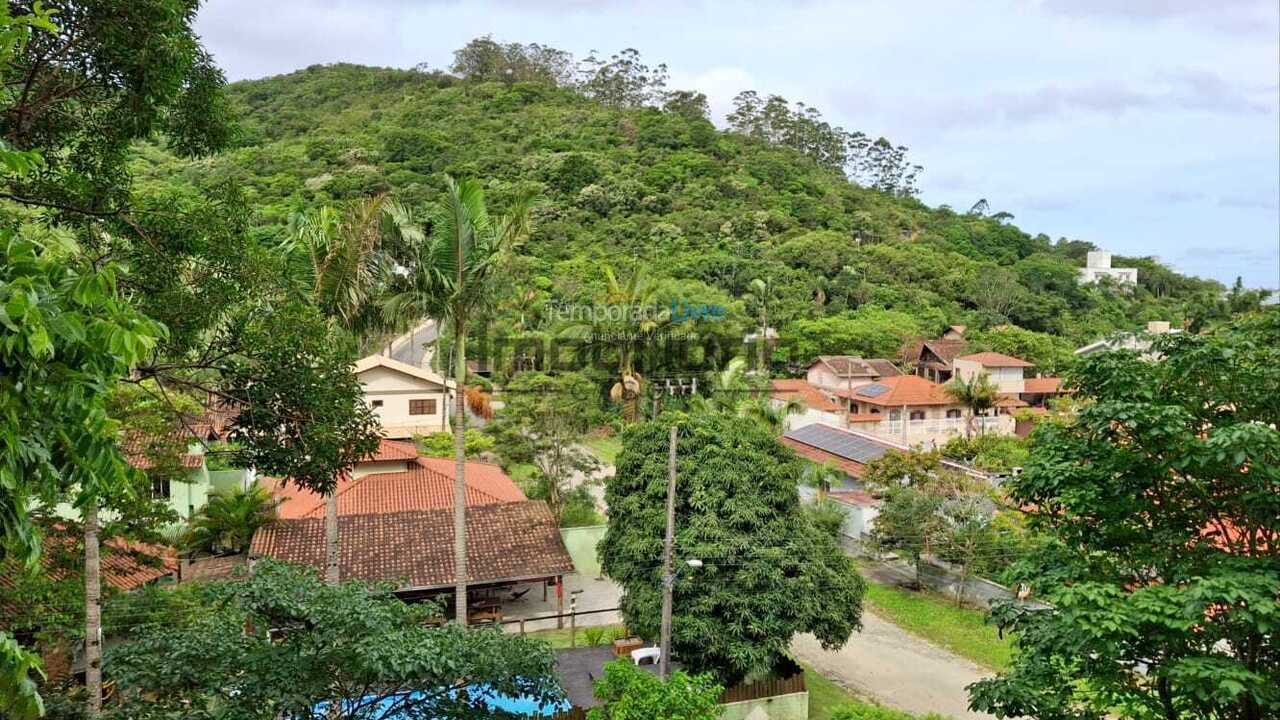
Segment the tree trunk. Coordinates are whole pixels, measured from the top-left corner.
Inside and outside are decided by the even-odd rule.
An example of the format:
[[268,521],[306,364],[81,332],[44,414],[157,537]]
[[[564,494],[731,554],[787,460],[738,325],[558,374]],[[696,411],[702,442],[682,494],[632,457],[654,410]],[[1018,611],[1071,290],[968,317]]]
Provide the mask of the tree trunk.
[[466,368],[464,324],[459,319],[455,324],[455,425],[453,429],[456,466],[456,475],[454,487],[454,546],[456,579],[455,590],[455,622],[467,625],[467,590],[468,580],[466,526],[465,440],[466,416],[465,391]]
[[337,485],[325,498],[325,528],[326,550],[325,583],[334,587],[340,583],[339,557],[338,506],[336,497],[337,491]]
[[91,719],[99,716],[102,708],[101,639],[101,601],[98,509],[96,501],[84,509],[84,542],[85,548],[84,565],[85,599],[85,683],[87,695],[86,706],[86,717]]

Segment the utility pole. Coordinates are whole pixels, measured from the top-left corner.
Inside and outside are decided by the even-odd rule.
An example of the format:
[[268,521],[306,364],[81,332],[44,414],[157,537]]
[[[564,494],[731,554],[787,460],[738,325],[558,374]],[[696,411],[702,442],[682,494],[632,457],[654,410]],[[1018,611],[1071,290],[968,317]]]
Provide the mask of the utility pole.
[[851,423],[850,416],[852,412],[852,372],[846,357],[846,393],[845,416],[844,426],[846,430],[850,428]]
[[666,502],[666,527],[663,558],[663,598],[660,637],[659,677],[663,679],[668,677],[672,627],[674,577],[673,562],[675,511],[676,460],[677,428],[673,423],[669,433],[668,470],[668,480]]

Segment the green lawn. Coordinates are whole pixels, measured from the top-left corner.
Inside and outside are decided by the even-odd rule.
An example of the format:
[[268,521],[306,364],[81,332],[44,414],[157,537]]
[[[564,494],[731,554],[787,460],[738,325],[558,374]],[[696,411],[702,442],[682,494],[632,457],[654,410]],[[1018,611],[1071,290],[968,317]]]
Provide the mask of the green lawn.
[[976,663],[995,670],[1004,670],[1010,663],[1012,642],[1008,637],[1001,639],[995,627],[986,623],[984,612],[966,607],[957,607],[953,601],[933,593],[911,591],[868,582],[867,601],[871,608],[898,626]]
[[614,465],[616,457],[621,448],[621,442],[617,436],[592,436],[584,439],[584,444],[602,461],[610,465]]

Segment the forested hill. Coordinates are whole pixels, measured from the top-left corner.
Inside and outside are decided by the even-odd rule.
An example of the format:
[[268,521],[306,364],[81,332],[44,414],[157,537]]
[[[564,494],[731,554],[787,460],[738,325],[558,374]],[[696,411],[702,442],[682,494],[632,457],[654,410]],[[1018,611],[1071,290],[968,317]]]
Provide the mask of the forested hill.
[[[305,207],[387,191],[422,212],[439,196],[445,174],[484,179],[492,205],[499,210],[521,191],[539,195],[532,233],[502,305],[500,324],[515,332],[551,331],[549,303],[597,301],[605,286],[601,263],[612,265],[620,277],[643,271],[661,299],[727,304],[735,321],[722,331],[737,332],[755,319],[760,296],[770,296],[771,323],[803,340],[812,352],[893,353],[901,339],[958,323],[980,330],[1011,324],[1052,337],[1003,330],[975,334],[979,342],[1014,344],[1045,361],[1112,330],[1138,328],[1147,320],[1211,324],[1232,310],[1218,283],[1180,276],[1149,259],[1115,257],[1116,264],[1140,267],[1140,286],[1134,291],[1078,286],[1075,278],[1090,243],[1029,236],[1001,214],[927,207],[912,196],[910,163],[890,144],[888,156],[865,158],[852,175],[884,190],[859,186],[821,155],[822,133],[831,130],[813,110],[742,96],[732,131],[719,131],[706,117],[705,99],[688,93],[663,94],[664,100],[589,91],[539,77],[510,83],[416,71],[334,64],[232,85],[229,94],[241,113],[237,148],[217,157],[187,164],[154,145],[143,148],[136,167],[141,193],[180,183],[207,189],[228,181],[240,186],[257,213],[256,231],[263,243],[276,243],[290,214]],[[771,288],[751,288],[755,279],[767,280]]]

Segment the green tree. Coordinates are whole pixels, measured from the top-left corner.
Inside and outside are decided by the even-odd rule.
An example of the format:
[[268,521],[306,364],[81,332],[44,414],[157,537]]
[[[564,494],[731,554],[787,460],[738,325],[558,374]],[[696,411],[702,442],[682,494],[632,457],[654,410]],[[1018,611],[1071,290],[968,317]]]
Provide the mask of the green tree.
[[545,705],[563,697],[554,675],[554,657],[546,644],[492,630],[469,629],[456,625],[429,627],[426,622],[438,609],[429,604],[404,604],[387,589],[353,582],[333,586],[322,582],[312,571],[264,560],[256,564],[248,578],[201,585],[197,613],[177,598],[173,607],[152,608],[126,641],[108,653],[121,698],[114,717],[181,717],[196,720],[240,718],[260,720],[282,717],[314,719],[387,720],[394,718],[494,718],[477,689],[487,688],[509,696],[525,696]]
[[[717,413],[679,416],[675,542],[678,566],[690,559],[703,560],[702,569],[686,570],[674,587],[673,652],[689,667],[710,672],[726,684],[773,667],[796,633],[811,632],[828,648],[840,647],[860,625],[864,584],[852,563],[833,540],[808,522],[795,490],[803,468],[795,455],[752,420]],[[599,547],[604,572],[623,586],[621,609],[629,627],[644,637],[657,638],[662,600],[662,557],[667,471],[668,427],[675,415],[663,414],[664,422],[640,424],[625,431],[615,476],[606,481],[606,500],[610,510],[610,525]]]
[[[415,441],[421,454],[431,457],[451,457],[454,453],[454,437],[452,433],[446,432],[437,432],[427,436],[415,436]],[[473,458],[494,449],[496,442],[493,436],[475,428],[465,430],[464,437],[464,450],[466,457]]]
[[1162,361],[1147,361],[1135,352],[1117,351],[1088,356],[1068,378],[1085,402],[1074,419],[1042,424],[1034,433],[1031,456],[1024,472],[1007,483],[1013,501],[1028,506],[1031,526],[1052,535],[1054,544],[1040,556],[1039,587],[1050,608],[1036,611],[1014,605],[997,609],[995,620],[1015,633],[1017,651],[1010,670],[970,687],[973,708],[1006,716],[1032,715],[1047,719],[1099,719],[1116,713],[1137,717],[1255,720],[1280,714],[1280,650],[1275,629],[1280,626],[1280,524],[1280,435],[1274,424],[1280,410],[1280,310],[1271,309],[1207,335],[1178,334],[1156,340]]
[[867,306],[852,312],[812,319],[803,319],[792,323],[788,337],[792,360],[807,364],[819,355],[830,354],[845,354],[871,358],[896,358],[904,342],[922,334],[922,328],[913,317],[903,312]]
[[715,720],[720,714],[718,699],[723,689],[710,673],[691,675],[683,671],[676,671],[663,680],[623,659],[605,664],[603,676],[594,682],[595,697],[606,704],[588,711],[588,720],[650,720],[661,718],[668,720]]
[[[421,239],[421,233],[404,207],[382,195],[351,202],[344,207],[326,206],[293,216],[284,252],[302,254],[307,258],[310,272],[310,297],[320,311],[359,345],[371,331],[385,326],[385,318],[375,300],[391,271],[391,256],[384,246],[391,242],[412,243]],[[339,544],[337,503],[335,491],[325,494],[326,578],[333,585],[339,581]]]
[[536,478],[541,485],[549,506],[558,522],[563,518],[566,496],[575,477],[587,477],[600,466],[595,456],[579,443],[593,425],[598,394],[595,385],[578,373],[567,373],[551,376],[534,372],[518,374],[504,389],[505,405],[489,428],[506,463],[532,463],[537,469]]
[[447,176],[444,201],[432,218],[430,234],[411,244],[404,259],[408,274],[385,303],[384,310],[388,317],[397,319],[432,317],[452,325],[455,396],[454,434],[456,467],[454,506],[455,565],[456,571],[455,610],[457,621],[465,625],[467,616],[467,586],[465,448],[466,411],[464,402],[466,379],[466,345],[470,322],[492,304],[502,266],[516,245],[524,239],[529,229],[529,198],[522,197],[498,220],[490,219],[481,182],[471,179],[458,182]]
[[254,532],[275,519],[278,502],[263,486],[256,484],[247,489],[238,488],[228,492],[220,492],[211,496],[206,504],[192,521],[185,543],[188,547],[212,553],[223,551],[243,553],[248,551]]

